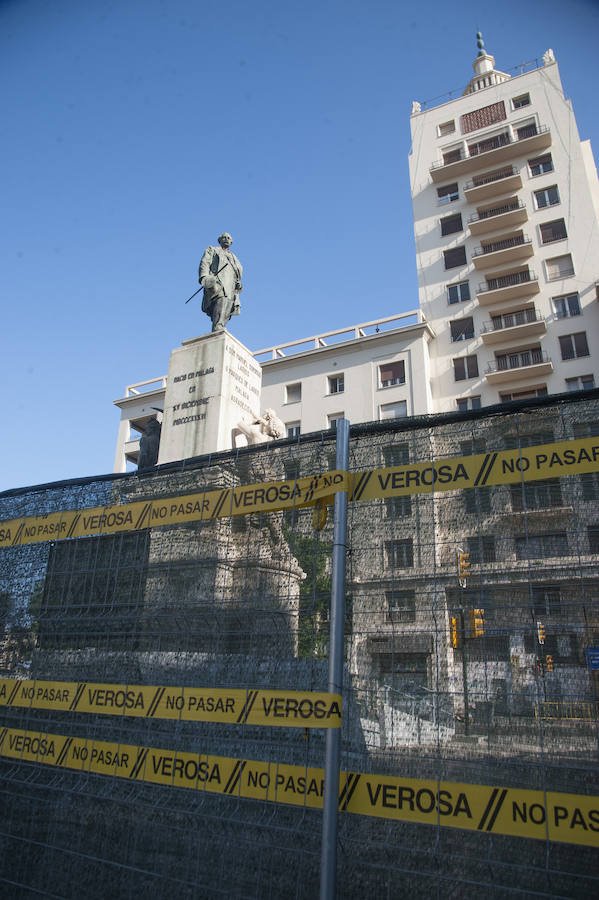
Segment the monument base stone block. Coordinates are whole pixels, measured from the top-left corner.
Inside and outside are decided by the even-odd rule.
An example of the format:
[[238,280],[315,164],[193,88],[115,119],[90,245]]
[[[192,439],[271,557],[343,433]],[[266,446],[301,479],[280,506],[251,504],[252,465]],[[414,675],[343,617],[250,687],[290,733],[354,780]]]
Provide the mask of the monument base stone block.
[[247,348],[225,330],[184,341],[170,355],[158,464],[170,462],[210,453],[232,449],[232,431],[240,420],[248,421],[260,413],[261,368]]

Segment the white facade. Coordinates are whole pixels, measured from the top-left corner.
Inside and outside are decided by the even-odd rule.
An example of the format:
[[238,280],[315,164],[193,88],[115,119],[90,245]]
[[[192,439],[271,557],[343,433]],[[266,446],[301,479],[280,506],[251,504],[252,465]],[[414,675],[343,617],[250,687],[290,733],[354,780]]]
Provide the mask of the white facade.
[[[261,409],[273,408],[286,425],[288,435],[328,429],[341,415],[356,423],[392,417],[475,408],[523,397],[599,386],[599,184],[589,141],[581,142],[570,102],[563,94],[557,63],[549,50],[541,66],[513,78],[495,68],[494,58],[483,51],[481,42],[473,76],[462,97],[424,111],[415,102],[411,118],[412,138],[410,169],[419,289],[419,309],[254,352],[262,368]],[[165,377],[127,387],[125,396],[114,402],[122,412],[113,471],[123,471],[138,459],[139,435],[156,409],[164,409]]]
[[[430,389],[429,346],[435,334],[423,320],[419,309],[407,312],[259,350],[252,354],[262,368],[262,390],[259,405],[261,410],[272,408],[284,422],[288,436],[332,428],[337,418],[346,417],[352,422],[365,422],[432,412]],[[167,377],[126,386],[125,396],[114,402],[122,412],[114,464],[114,472],[125,472],[128,462],[136,464],[139,452],[139,434],[143,433],[148,420],[166,408]],[[243,409],[238,409],[240,419],[244,417]]]
[[[330,346],[322,346],[287,357],[280,357],[262,362],[262,406],[274,408],[287,427],[287,434],[325,430],[334,427],[335,420],[346,417],[351,422],[373,421],[422,413],[430,410],[429,343],[434,335],[427,323],[418,323],[367,335],[363,326],[357,326],[358,336]],[[328,340],[325,334],[320,340]]]
[[413,139],[410,166],[419,287],[420,308],[437,335],[430,348],[432,406],[439,412],[495,403],[514,398],[590,387],[598,381],[599,305],[596,298],[599,275],[599,187],[589,143],[581,144],[571,104],[564,96],[557,64],[549,50],[541,67],[512,78],[494,69],[494,58],[482,52],[474,63],[475,75],[462,97],[422,112],[416,103],[411,119]]

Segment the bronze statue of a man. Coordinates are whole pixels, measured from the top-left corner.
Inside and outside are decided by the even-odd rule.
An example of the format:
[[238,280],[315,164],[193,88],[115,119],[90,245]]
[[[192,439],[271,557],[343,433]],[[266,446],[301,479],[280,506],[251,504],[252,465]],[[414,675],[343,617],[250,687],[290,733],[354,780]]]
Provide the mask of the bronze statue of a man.
[[202,311],[209,315],[212,321],[212,332],[222,331],[231,317],[240,313],[239,293],[242,289],[242,266],[237,258],[230,249],[232,242],[231,234],[223,233],[218,239],[219,247],[209,246],[205,251],[200,262],[199,273],[199,281],[204,289],[202,304]]

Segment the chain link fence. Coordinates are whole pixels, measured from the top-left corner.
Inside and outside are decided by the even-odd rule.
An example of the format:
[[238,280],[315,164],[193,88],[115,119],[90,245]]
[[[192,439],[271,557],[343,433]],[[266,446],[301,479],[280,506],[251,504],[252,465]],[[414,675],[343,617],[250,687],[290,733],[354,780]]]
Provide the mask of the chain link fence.
[[[338,896],[375,897],[596,897],[598,890],[599,801],[598,778],[597,675],[589,663],[599,643],[599,462],[575,473],[560,442],[599,437],[599,398],[591,395],[490,413],[379,423],[351,428],[349,472],[376,472],[381,496],[357,497],[349,503],[342,746],[342,767],[349,775],[339,818]],[[327,691],[333,514],[319,531],[311,507],[298,507],[187,521],[85,537],[37,540],[0,549],[0,677],[10,683],[0,700],[1,882],[6,897],[171,897],[314,898],[319,886],[325,729],[271,724],[152,717],[127,706],[127,685],[220,691]],[[0,531],[5,520],[167,499],[175,506],[202,492],[308,477],[335,469],[335,434],[329,432],[132,474],[8,492],[0,496]],[[130,754],[133,748],[158,748],[152,779],[123,777],[114,758],[110,774],[58,765],[31,734],[87,740],[91,752]],[[104,709],[83,712],[58,703],[11,705],[11,683],[32,680],[103,690]],[[509,450],[523,456],[555,444],[537,479],[516,470],[495,485],[488,476],[496,454]],[[238,773],[219,760],[255,761],[268,765],[268,774],[255,775],[255,793],[242,795]],[[445,461],[483,458],[476,486],[454,465],[440,491]],[[505,789],[574,796],[556,806],[511,798]],[[488,787],[489,801],[476,813],[469,785]],[[184,765],[195,766],[193,791],[180,787]],[[352,809],[350,799],[356,786],[371,812]],[[404,488],[384,494],[394,471]],[[509,804],[512,826],[496,831]],[[282,794],[273,800],[266,782],[279,784]]]

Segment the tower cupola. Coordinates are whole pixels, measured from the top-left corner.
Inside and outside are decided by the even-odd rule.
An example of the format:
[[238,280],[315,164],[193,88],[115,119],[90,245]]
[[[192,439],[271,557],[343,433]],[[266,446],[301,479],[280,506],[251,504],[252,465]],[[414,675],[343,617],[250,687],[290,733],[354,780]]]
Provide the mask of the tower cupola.
[[477,39],[477,56],[473,63],[473,67],[475,74],[463,92],[464,96],[508,80],[511,77],[507,74],[495,69],[495,58],[485,50],[482,34],[479,30],[476,35]]

